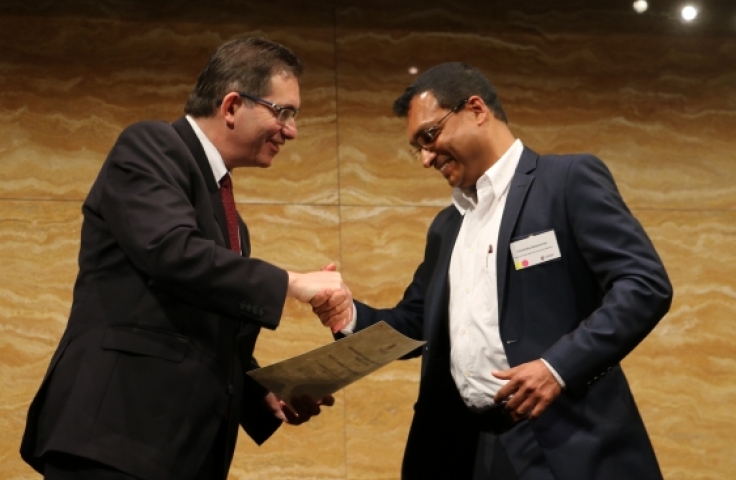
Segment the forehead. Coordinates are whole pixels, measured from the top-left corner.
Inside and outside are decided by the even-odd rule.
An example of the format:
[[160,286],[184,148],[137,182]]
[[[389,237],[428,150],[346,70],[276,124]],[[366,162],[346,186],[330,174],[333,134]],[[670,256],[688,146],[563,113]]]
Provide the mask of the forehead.
[[443,111],[439,106],[436,98],[433,93],[427,91],[417,95],[411,100],[407,116],[407,133],[410,139],[414,137],[418,131],[433,126],[441,117]]
[[271,85],[270,94],[264,97],[266,99],[278,104],[298,107],[300,102],[299,85],[297,77],[296,76],[283,72],[282,73],[278,73],[271,77]]

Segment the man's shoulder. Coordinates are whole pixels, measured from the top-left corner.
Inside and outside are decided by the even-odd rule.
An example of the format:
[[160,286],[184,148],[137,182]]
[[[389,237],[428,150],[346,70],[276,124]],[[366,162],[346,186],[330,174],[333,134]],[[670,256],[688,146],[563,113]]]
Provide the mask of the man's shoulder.
[[572,154],[550,154],[538,155],[534,169],[534,174],[541,179],[548,178],[558,181],[562,178],[571,178],[581,174],[586,175],[593,173],[603,173],[610,176],[610,171],[603,161],[594,154],[586,153],[574,153]]
[[149,120],[134,123],[124,128],[120,134],[116,142],[116,147],[129,147],[147,150],[171,150],[172,148],[183,151],[187,149],[185,142],[172,123],[164,121]]
[[549,168],[568,168],[573,165],[581,163],[603,163],[601,159],[594,154],[586,153],[569,153],[565,154],[543,154],[538,156],[538,166]]
[[462,217],[460,213],[454,205],[449,205],[441,210],[434,218],[430,227],[430,230],[442,230],[446,226],[448,222],[456,221]]
[[185,142],[171,123],[164,121],[147,120],[134,123],[125,128],[120,134],[109,154],[107,161],[114,164],[123,163],[144,163],[150,165],[156,163],[170,165],[177,165],[182,168],[191,161],[192,162],[190,151]]
[[129,125],[121,131],[121,136],[144,136],[142,137],[153,135],[166,135],[175,134],[175,131],[171,123],[159,120],[142,120]]

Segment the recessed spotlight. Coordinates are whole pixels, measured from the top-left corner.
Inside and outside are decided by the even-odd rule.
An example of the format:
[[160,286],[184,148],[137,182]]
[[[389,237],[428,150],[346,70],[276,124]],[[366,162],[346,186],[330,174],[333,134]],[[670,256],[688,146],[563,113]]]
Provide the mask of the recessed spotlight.
[[408,68],[408,73],[412,75],[416,75],[418,72],[418,68],[413,66]]
[[648,8],[648,4],[646,0],[638,0],[633,3],[633,7],[634,9],[637,13],[641,13],[645,12]]
[[688,6],[683,7],[681,11],[681,15],[683,19],[684,20],[689,22],[695,19],[699,13],[697,8],[691,5],[686,5]]

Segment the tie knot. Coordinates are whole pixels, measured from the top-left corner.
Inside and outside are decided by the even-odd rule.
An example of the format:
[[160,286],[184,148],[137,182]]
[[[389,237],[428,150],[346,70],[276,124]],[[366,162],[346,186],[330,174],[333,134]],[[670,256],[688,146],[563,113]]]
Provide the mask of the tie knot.
[[225,174],[220,181],[220,187],[223,187],[231,190],[232,186],[231,178],[229,174]]

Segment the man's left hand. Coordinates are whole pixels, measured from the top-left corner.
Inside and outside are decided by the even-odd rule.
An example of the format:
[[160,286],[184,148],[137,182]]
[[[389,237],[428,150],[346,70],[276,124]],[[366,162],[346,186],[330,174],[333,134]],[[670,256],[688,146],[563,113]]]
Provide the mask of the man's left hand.
[[542,360],[537,360],[503,371],[495,371],[491,373],[497,378],[509,381],[498,391],[493,400],[498,403],[508,400],[505,406],[516,421],[526,417],[532,420],[538,418],[543,412],[561,392],[561,386]]
[[330,406],[334,405],[335,400],[332,395],[328,395],[317,401],[315,401],[307,396],[292,399],[291,403],[294,409],[290,408],[284,401],[280,399],[273,393],[269,392],[264,400],[267,406],[277,418],[288,424],[299,425],[308,421],[312,416],[319,415],[322,406]]

